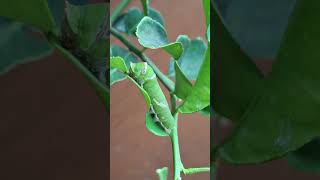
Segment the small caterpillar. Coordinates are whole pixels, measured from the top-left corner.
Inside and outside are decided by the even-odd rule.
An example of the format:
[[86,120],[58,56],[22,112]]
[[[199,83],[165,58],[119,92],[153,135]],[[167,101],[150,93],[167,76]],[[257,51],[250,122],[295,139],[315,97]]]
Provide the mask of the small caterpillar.
[[155,74],[153,70],[148,64],[144,62],[145,63],[131,63],[130,66],[130,71],[129,75],[147,92],[150,97],[151,103],[150,113],[154,118],[157,123],[158,121],[160,125],[164,128],[167,133],[170,133],[171,131],[175,126],[175,121],[172,115],[170,110],[166,99],[159,85]]

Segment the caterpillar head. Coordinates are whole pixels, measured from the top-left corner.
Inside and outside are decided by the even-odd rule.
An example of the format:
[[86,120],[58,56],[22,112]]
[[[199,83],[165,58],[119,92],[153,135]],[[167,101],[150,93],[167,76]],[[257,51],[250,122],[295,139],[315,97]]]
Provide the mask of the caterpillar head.
[[155,78],[156,77],[151,67],[145,62],[140,62],[142,63],[130,63],[130,76],[141,84],[142,84],[147,81]]

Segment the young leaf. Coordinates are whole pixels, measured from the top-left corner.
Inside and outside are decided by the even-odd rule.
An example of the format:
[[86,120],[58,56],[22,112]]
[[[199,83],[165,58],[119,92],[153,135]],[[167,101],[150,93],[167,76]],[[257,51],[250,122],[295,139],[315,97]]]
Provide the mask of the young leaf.
[[147,112],[146,115],[146,123],[145,121],[147,129],[152,133],[157,136],[169,136],[163,128],[161,128],[161,126],[157,124],[157,122],[153,118],[149,112]]
[[213,31],[213,71],[213,82],[214,86],[213,91],[214,98],[213,99],[213,108],[220,114],[232,120],[238,120],[243,114],[252,100],[259,92],[263,82],[263,77],[255,65],[246,54],[245,55],[237,43],[232,38],[229,32],[225,28],[215,8],[213,8],[213,20],[215,24]]
[[53,17],[52,17],[49,9],[48,6],[47,0],[27,0],[29,1],[23,0],[1,0],[0,5],[0,16],[16,21],[18,21],[36,27],[45,32],[53,32],[55,26]]
[[145,16],[140,22],[137,27],[137,31],[136,34],[138,38],[139,43],[143,46],[147,48],[153,49],[157,49],[161,48],[163,49],[170,54],[173,58],[178,59],[179,59],[183,51],[182,43],[178,42],[169,43],[166,32],[163,26],[158,22],[149,17]]
[[1,56],[0,65],[0,75],[8,71],[15,66],[19,64],[25,63],[42,58],[52,53],[52,49],[46,41],[36,36],[31,30],[19,23],[14,22],[5,20],[2,17],[0,20],[0,52]]
[[[110,49],[110,56],[117,57],[119,56],[120,57],[124,60],[127,67],[129,67],[131,61],[132,62],[138,62],[138,59],[127,50],[120,47],[121,46],[113,45]],[[111,68],[110,71],[110,85],[112,85],[115,83],[123,80],[126,79],[126,76],[122,73],[118,71]]]
[[158,169],[156,171],[157,175],[158,173],[159,180],[167,180],[168,172],[168,168],[166,167],[162,167],[164,168]]
[[88,49],[96,39],[98,32],[100,32],[108,12],[107,11],[107,3],[101,3],[85,5],[81,6],[75,5],[69,4],[71,3],[66,3],[66,11],[68,22],[72,30],[77,36],[79,42],[82,49]]
[[[219,151],[220,156],[227,161],[234,163],[256,163],[276,158],[284,155],[290,151],[297,149],[314,138],[319,136],[320,126],[319,120],[320,116],[320,73],[319,69],[320,63],[319,59],[320,55],[319,49],[320,35],[320,24],[313,21],[320,18],[320,11],[316,11],[320,6],[320,1],[314,0],[308,1],[298,0],[296,7],[286,31],[276,62],[270,75],[266,80],[264,88],[260,95],[250,105],[245,114],[241,117],[241,121],[236,129]],[[303,35],[296,35],[301,33],[303,31]]]
[[[202,65],[207,47],[206,43],[199,37],[192,40],[190,40],[188,36],[184,35],[179,35],[176,41],[181,43],[183,47],[183,52],[179,60],[178,61],[179,66],[180,66],[182,71],[189,80],[196,80],[201,66]],[[169,73],[168,71],[169,76],[173,76],[175,75],[174,68],[174,62],[173,58],[170,62],[169,67]]]
[[199,111],[210,105],[210,44],[206,52],[205,58],[200,70],[199,75],[193,88],[192,91],[181,106],[179,107],[179,111],[182,113],[191,113]]
[[177,62],[175,60],[175,64],[176,80],[174,94],[181,99],[185,100],[184,99],[192,92],[192,85],[189,81],[185,76],[181,70]]
[[149,0],[141,0],[142,5],[143,7],[144,15],[147,16],[148,16],[149,12]]
[[117,69],[123,73],[125,74],[129,73],[129,71],[125,63],[123,58],[119,57],[111,57],[110,60],[110,68],[113,69]]

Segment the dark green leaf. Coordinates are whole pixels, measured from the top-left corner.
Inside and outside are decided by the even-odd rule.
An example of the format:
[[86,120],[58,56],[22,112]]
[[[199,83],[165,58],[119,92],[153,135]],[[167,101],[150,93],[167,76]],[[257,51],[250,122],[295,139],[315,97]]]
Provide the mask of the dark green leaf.
[[38,37],[31,30],[19,23],[4,20],[2,17],[0,20],[0,54],[1,58],[0,63],[0,74],[7,72],[9,70],[15,66],[19,64],[26,63],[43,57],[49,55],[52,51],[52,49],[46,41]]
[[159,180],[167,180],[168,172],[168,168],[166,167],[162,167],[164,168],[158,169],[156,171],[157,175],[158,173]]
[[40,29],[45,32],[54,31],[55,26],[53,17],[52,17],[49,9],[48,6],[47,0],[27,0],[29,1],[23,0],[1,0],[0,5],[0,16],[31,25],[36,27]]
[[245,114],[241,117],[241,121],[234,133],[232,134],[219,151],[220,156],[227,161],[234,163],[256,163],[268,160],[285,155],[287,153],[300,147],[314,138],[319,136],[320,126],[319,120],[320,116],[320,73],[319,69],[320,63],[319,59],[320,55],[319,49],[320,35],[320,24],[313,21],[320,18],[320,1],[314,0],[306,1],[302,0],[298,0],[296,7],[286,31],[276,62],[270,75],[265,81],[265,85],[261,93],[250,104]]
[[192,91],[192,85],[189,81],[185,76],[181,70],[177,62],[174,62],[175,64],[176,80],[174,94],[181,99],[185,100],[185,99]]
[[179,108],[180,113],[191,113],[199,111],[210,105],[210,46],[209,46],[206,52],[205,58],[200,70],[199,75],[193,88],[192,91],[183,103]]
[[[188,36],[184,35],[179,35],[176,41],[181,43],[184,49],[183,53],[178,61],[179,66],[180,66],[182,71],[189,80],[196,80],[201,66],[202,65],[207,47],[206,43],[199,37],[192,40],[190,40]],[[169,65],[169,73],[168,71],[169,76],[174,76],[174,68],[173,61],[172,59]]]
[[289,166],[290,166],[295,169],[308,172],[313,172],[320,173],[320,153],[319,155],[320,149],[320,143],[319,139],[315,139],[297,150],[293,152],[289,153],[288,157],[287,158]]
[[209,116],[210,117],[212,109],[211,110],[211,106],[208,106],[206,107],[200,111],[199,111],[201,115],[205,116]]
[[147,48],[153,49],[157,49],[161,48],[163,49],[170,54],[173,58],[178,59],[179,59],[183,51],[183,48],[181,43],[179,42],[169,43],[166,32],[163,26],[158,22],[149,17],[144,17],[140,22],[137,27],[137,30],[136,34],[138,38],[139,43],[143,46]]
[[218,8],[225,22],[227,28],[234,38],[240,45],[246,53],[252,57],[262,59],[274,59],[279,49],[282,37],[286,28],[288,21],[288,19],[294,8],[296,0],[281,0],[277,1],[263,0],[243,0],[239,1],[233,0],[214,0],[214,3],[218,5]]
[[214,86],[213,91],[214,98],[213,99],[213,108],[220,114],[232,120],[238,120],[243,114],[252,100],[260,90],[263,76],[256,67],[249,57],[245,55],[237,43],[232,38],[225,28],[220,18],[213,7],[213,21],[215,22],[215,26],[213,30],[213,60],[213,82]]
[[154,120],[149,112],[147,112],[146,115],[146,123],[145,121],[147,129],[152,133],[157,136],[169,136],[166,132],[161,126],[162,125],[156,124],[158,123]]
[[99,32],[101,32],[104,24],[105,22],[105,18],[107,18],[107,3],[102,3],[86,5],[80,6],[67,3],[66,12],[67,10],[67,18],[70,26],[72,30],[76,35],[82,49],[88,49],[96,39]]

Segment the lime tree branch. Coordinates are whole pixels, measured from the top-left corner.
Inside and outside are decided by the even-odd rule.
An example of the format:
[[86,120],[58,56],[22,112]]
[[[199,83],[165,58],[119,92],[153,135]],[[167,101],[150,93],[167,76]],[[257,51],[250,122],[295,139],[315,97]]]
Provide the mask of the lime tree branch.
[[152,61],[150,58],[149,58],[140,50],[133,44],[124,36],[122,34],[112,27],[110,29],[111,34],[118,39],[125,45],[126,45],[128,49],[138,56],[141,60],[148,63],[152,68],[159,79],[166,88],[171,92],[175,91],[174,90],[174,83],[166,76],[162,73]]
[[103,100],[103,101],[108,109],[108,105],[107,102],[109,102],[109,91],[106,86],[105,86],[88,70],[76,57],[63,47],[62,47],[56,39],[55,37],[50,36],[49,35],[48,40],[52,46],[56,48],[60,53],[64,55],[64,57],[78,69],[90,83],[93,87],[94,86],[96,91]]
[[190,174],[192,174],[204,172],[209,172],[210,171],[210,167],[201,167],[199,168],[193,168],[183,169],[183,173],[187,175]]
[[131,1],[132,0],[123,0],[117,7],[111,15],[110,19],[110,23],[112,24],[122,11]]

